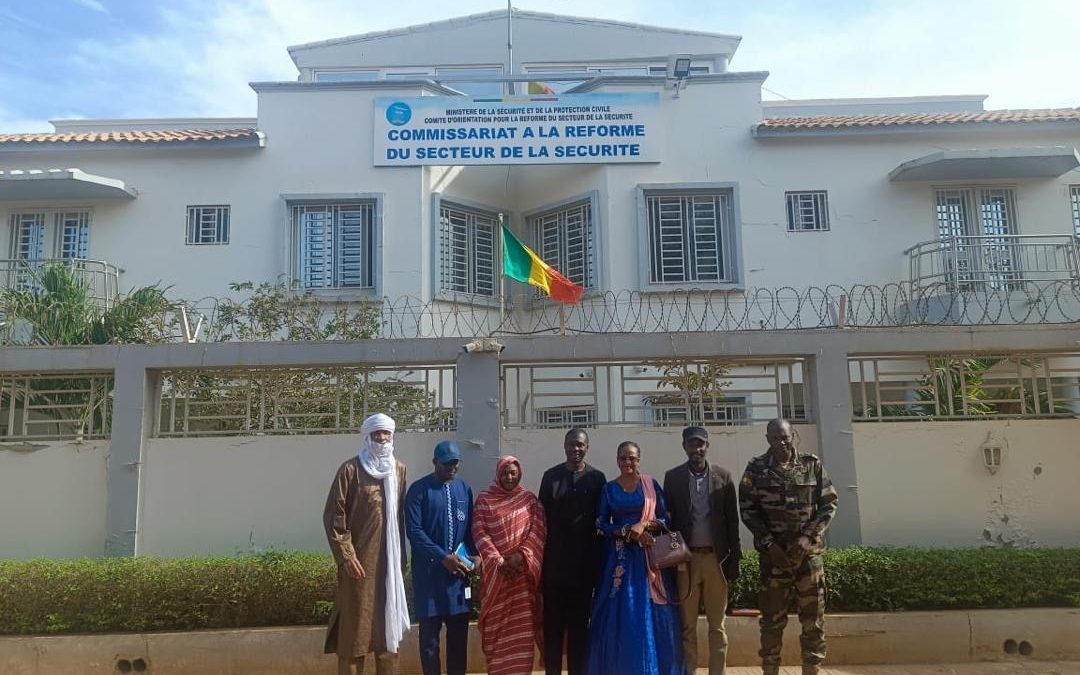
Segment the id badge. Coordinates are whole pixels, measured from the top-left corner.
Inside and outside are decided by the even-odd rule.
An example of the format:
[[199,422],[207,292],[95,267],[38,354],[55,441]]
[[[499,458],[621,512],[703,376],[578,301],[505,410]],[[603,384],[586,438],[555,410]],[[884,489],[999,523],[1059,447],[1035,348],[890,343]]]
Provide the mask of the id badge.
[[471,586],[467,585],[466,586],[464,590],[464,596],[466,600],[470,600],[471,598]]

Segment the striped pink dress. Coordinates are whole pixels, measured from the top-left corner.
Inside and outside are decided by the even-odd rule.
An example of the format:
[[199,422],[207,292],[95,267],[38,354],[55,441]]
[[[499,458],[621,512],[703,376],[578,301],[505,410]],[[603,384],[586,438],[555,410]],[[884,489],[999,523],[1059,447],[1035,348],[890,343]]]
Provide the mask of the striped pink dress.
[[[496,469],[496,481],[478,496],[474,509],[472,532],[482,560],[481,606],[478,625],[489,675],[528,675],[533,669],[535,647],[541,647],[542,608],[539,589],[546,527],[543,509],[535,495],[520,486],[509,492],[498,484],[499,471],[508,463],[520,464],[516,458],[509,456],[501,458]],[[505,557],[514,552],[522,552],[524,570],[510,578],[501,571]]]

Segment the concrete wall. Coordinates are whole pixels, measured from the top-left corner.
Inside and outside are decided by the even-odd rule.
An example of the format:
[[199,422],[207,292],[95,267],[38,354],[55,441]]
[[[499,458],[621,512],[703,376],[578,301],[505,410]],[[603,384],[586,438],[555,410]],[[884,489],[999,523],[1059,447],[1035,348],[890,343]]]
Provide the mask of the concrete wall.
[[88,441],[80,443],[63,441],[43,441],[20,443],[0,443],[0,558],[71,558],[101,555],[105,535],[106,465],[109,441]]
[[[868,545],[903,545],[959,547],[984,545],[1049,546],[1077,546],[1080,542],[1076,516],[1080,509],[1080,493],[1074,488],[1080,465],[1076,439],[1080,431],[1080,419],[968,422],[874,423],[854,424],[863,542]],[[984,467],[981,447],[988,441],[1002,447],[1002,466],[993,475]]]
[[[336,468],[359,451],[359,434],[338,435],[278,436],[188,439],[153,439],[148,442],[141,489],[139,539],[136,545],[136,554],[172,556],[193,555],[225,555],[270,549],[326,551],[326,542],[321,517],[327,493]],[[440,434],[402,433],[395,436],[395,455],[406,464],[409,482],[431,471],[432,447],[448,435]]]

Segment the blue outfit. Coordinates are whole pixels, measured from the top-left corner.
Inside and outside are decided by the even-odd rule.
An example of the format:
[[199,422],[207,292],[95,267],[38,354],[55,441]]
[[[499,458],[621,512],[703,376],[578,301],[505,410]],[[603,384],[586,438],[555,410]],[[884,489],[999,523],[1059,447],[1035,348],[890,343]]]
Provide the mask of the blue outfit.
[[436,675],[440,672],[439,643],[442,624],[447,626],[447,670],[450,675],[465,675],[468,621],[471,609],[471,599],[466,596],[468,579],[450,573],[442,564],[444,557],[463,542],[470,555],[476,555],[471,532],[473,505],[473,495],[470,487],[457,477],[445,483],[432,473],[414,482],[409,488],[405,498],[404,511],[405,528],[412,550],[412,575],[414,598],[413,617],[419,620],[419,641],[421,664],[425,675]]
[[[640,483],[634,492],[627,493],[616,481],[610,481],[603,487],[597,527],[605,538],[605,560],[594,598],[585,671],[586,675],[607,675],[613,673],[629,673],[645,675],[684,675],[681,639],[681,628],[677,605],[653,603],[650,593],[645,552],[640,546],[621,537],[622,527],[640,522],[645,499]],[[656,496],[655,519],[667,523],[668,516],[661,487],[653,480]],[[669,599],[678,599],[670,574],[665,573],[664,581]]]

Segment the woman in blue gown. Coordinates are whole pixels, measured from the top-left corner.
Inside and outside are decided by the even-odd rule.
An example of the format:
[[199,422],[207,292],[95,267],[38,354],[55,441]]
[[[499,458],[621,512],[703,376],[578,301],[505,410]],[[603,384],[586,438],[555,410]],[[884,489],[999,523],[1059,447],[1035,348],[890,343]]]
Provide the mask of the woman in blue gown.
[[684,675],[679,614],[675,605],[668,603],[668,598],[677,600],[671,576],[663,572],[651,580],[644,547],[649,545],[661,522],[667,523],[668,516],[660,485],[649,476],[638,473],[640,449],[634,442],[625,441],[618,448],[619,477],[607,483],[602,490],[597,530],[605,539],[605,560],[594,598],[585,671],[586,675]]

